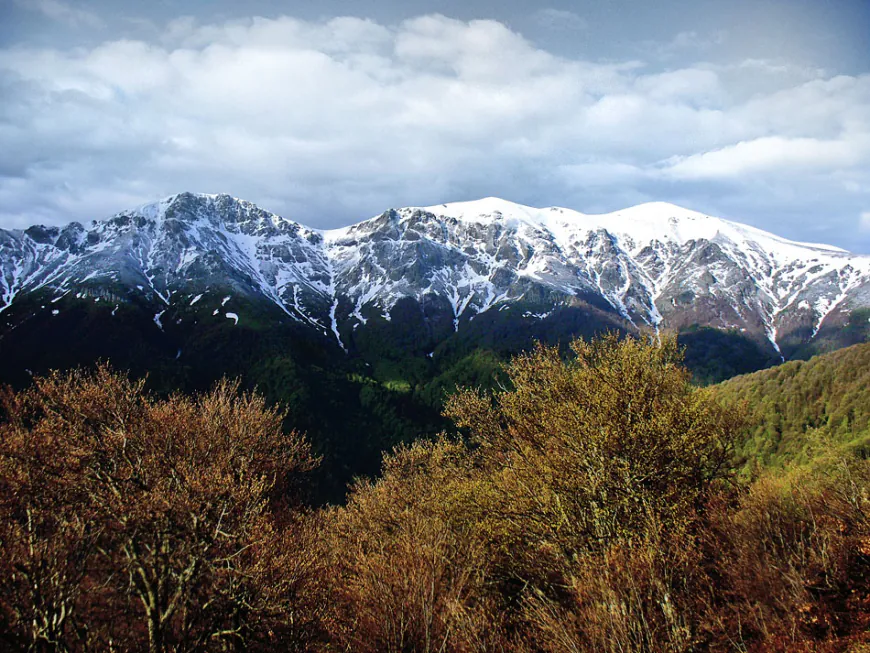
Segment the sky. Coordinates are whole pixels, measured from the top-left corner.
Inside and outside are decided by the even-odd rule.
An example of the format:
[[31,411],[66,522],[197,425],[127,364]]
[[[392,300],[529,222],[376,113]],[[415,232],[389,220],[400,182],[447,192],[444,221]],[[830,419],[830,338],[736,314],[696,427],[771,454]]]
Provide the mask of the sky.
[[0,228],[94,220],[182,191],[229,193],[312,227],[329,228],[360,221],[390,208],[428,205],[493,196],[538,207],[563,206],[587,213],[607,212],[648,201],[664,201],[752,225],[795,240],[827,243],[870,255],[870,0],[545,0],[541,3],[516,0],[247,0],[0,0]]

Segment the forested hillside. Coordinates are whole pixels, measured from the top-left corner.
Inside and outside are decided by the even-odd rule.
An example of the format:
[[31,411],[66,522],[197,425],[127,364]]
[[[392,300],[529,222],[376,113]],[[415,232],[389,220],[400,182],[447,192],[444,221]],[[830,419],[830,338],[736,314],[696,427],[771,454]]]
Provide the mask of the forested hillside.
[[778,467],[790,462],[807,462],[814,452],[839,444],[866,450],[870,442],[870,342],[814,357],[806,361],[792,361],[773,368],[734,378],[713,387],[715,396],[730,403],[745,402],[750,424],[746,442],[741,448],[747,470],[770,466]]

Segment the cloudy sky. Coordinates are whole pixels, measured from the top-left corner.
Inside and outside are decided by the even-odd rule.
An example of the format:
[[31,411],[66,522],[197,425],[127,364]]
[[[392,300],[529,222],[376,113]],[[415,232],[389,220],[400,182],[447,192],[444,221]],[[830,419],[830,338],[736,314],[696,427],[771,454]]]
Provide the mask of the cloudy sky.
[[0,0],[0,227],[96,219],[179,191],[226,192],[315,227],[332,227],[364,219],[389,208],[495,196],[537,206],[564,206],[587,212],[603,212],[651,200],[663,200],[754,225],[794,239],[829,243],[870,254],[870,3],[866,0],[589,0],[538,2],[515,0],[249,0],[243,3],[230,0]]

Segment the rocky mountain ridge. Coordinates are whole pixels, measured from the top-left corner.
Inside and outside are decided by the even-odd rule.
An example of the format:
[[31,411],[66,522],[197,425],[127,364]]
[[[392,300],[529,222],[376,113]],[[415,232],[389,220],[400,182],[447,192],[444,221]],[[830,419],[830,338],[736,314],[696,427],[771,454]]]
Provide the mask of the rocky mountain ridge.
[[314,230],[230,196],[183,193],[94,223],[0,231],[0,334],[21,324],[24,310],[58,313],[60,299],[110,303],[115,311],[129,302],[152,307],[154,327],[163,330],[166,319],[197,321],[221,318],[228,327],[247,323],[246,307],[263,302],[274,309],[266,320],[290,320],[332,338],[347,351],[357,329],[391,320],[397,303],[412,301],[434,322],[443,322],[456,333],[478,316],[517,308],[523,320],[557,320],[559,308],[573,307],[602,313],[626,329],[679,330],[698,326],[738,332],[763,343],[784,356],[850,323],[855,313],[870,307],[870,258],[829,246],[791,242],[757,229],[663,203],[646,204],[604,215],[587,215],[563,208],[536,209],[493,198],[428,207],[401,208],[338,230]]

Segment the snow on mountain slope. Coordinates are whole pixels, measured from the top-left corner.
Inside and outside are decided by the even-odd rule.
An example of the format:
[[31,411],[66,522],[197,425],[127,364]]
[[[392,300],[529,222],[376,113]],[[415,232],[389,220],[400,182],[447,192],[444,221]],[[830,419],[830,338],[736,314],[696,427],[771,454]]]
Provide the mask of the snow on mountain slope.
[[[765,323],[773,334],[775,318],[789,307],[816,294],[810,291],[823,280],[831,287],[820,297],[815,297],[817,318],[816,327],[846,294],[865,283],[870,272],[870,257],[853,255],[833,246],[793,242],[755,228],[706,215],[661,202],[642,205],[604,215],[585,215],[565,209],[531,210],[536,222],[548,230],[565,251],[582,239],[582,234],[603,230],[615,236],[620,248],[640,264],[657,301],[666,292],[694,285],[687,280],[703,278],[707,273],[718,273],[718,292],[729,285],[728,275],[753,283],[760,292],[756,298]],[[701,243],[709,243],[719,250],[712,264],[686,256]],[[824,299],[833,291],[838,296],[833,302]],[[530,210],[524,207],[523,212],[529,216]]]
[[266,299],[289,317],[341,340],[341,329],[362,327],[375,316],[390,319],[391,308],[402,298],[441,302],[452,314],[454,329],[483,312],[521,303],[537,307],[526,314],[547,317],[556,306],[593,306],[609,310],[637,326],[680,329],[694,325],[733,328],[768,339],[776,349],[785,340],[811,341],[825,325],[843,324],[852,310],[870,305],[870,257],[857,256],[835,247],[792,242],[757,229],[657,201],[604,215],[588,215],[557,207],[539,209],[492,198],[427,207],[392,210],[349,227],[325,231],[311,229],[229,196],[184,193],[85,226],[73,223],[63,228],[33,227],[25,231],[0,231],[0,312],[10,307],[17,296],[45,289],[55,298],[75,290],[108,293],[119,303],[138,295],[163,307],[183,304],[192,310],[201,297],[231,289],[242,297]]
[[[330,289],[329,264],[320,245],[320,234],[246,202],[225,196],[182,194],[84,226],[75,223],[63,229],[35,227],[22,232],[2,232],[0,247],[0,290],[4,299],[0,311],[8,307],[17,294],[47,289],[59,296],[83,284],[137,291],[166,306],[196,294],[206,294],[209,288],[238,287],[241,292],[264,296],[294,319],[324,326],[311,319],[308,300],[316,306]],[[71,230],[79,239],[65,238]]]
[[488,310],[497,304],[524,298],[532,283],[546,287],[556,294],[552,301],[570,303],[572,299],[596,294],[635,325],[683,327],[698,324],[762,333],[776,346],[778,330],[787,321],[795,328],[806,326],[816,334],[825,318],[845,304],[865,305],[867,300],[861,292],[870,277],[870,257],[856,256],[835,247],[792,242],[766,232],[664,203],[651,203],[604,215],[588,215],[557,207],[539,209],[492,198],[389,212],[359,225],[323,234],[332,254],[338,261],[349,296],[357,297],[356,315],[364,304],[376,301],[387,307],[400,296],[434,293],[448,297],[458,325],[461,316]]

